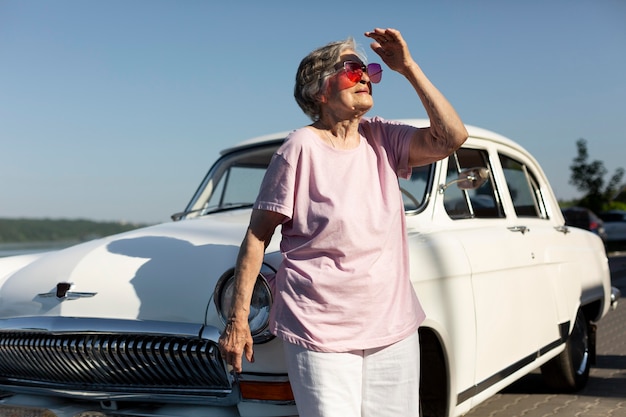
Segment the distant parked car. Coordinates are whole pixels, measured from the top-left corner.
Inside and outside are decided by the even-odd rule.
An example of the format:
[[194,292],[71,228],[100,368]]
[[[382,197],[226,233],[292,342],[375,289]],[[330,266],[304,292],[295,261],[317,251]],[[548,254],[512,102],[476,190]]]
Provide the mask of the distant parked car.
[[607,241],[610,246],[618,248],[626,248],[626,211],[622,210],[611,210],[601,213],[600,216],[604,221],[604,225],[607,236]]
[[[234,266],[263,174],[286,132],[248,141],[223,151],[182,213],[173,214],[174,221],[84,243],[55,252],[0,258],[0,416],[113,417],[215,417],[292,416],[297,414],[285,363],[282,342],[268,333],[268,318],[273,298],[273,277],[282,260],[279,232],[267,247],[263,268],[253,292],[249,321],[255,343],[255,362],[244,361],[243,373],[234,376],[218,352],[217,341],[223,330],[233,290]],[[540,368],[551,389],[573,391],[585,386],[594,359],[597,323],[608,313],[620,294],[611,287],[608,260],[600,237],[588,231],[566,225],[546,176],[532,155],[515,142],[488,130],[468,126],[469,140],[447,159],[413,170],[411,178],[399,183],[404,204],[412,283],[428,316],[419,330],[422,362],[421,407],[423,417],[458,417],[528,373]],[[426,126],[429,121],[412,119],[414,126]],[[355,217],[365,207],[354,207]],[[376,292],[367,298],[374,304]]]
[[603,220],[591,210],[583,207],[574,206],[562,209],[566,224],[570,226],[577,227],[590,231],[596,234],[606,243],[607,239],[607,234]]

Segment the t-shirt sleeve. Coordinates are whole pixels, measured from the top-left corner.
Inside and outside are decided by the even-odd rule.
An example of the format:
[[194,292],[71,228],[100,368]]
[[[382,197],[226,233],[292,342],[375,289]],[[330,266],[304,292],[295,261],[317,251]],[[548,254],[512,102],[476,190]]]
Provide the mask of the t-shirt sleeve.
[[409,179],[411,175],[412,169],[408,164],[409,158],[410,140],[418,129],[413,126],[394,121],[390,121],[379,117],[366,120],[365,125],[372,137],[376,140],[380,141],[380,146],[384,147],[387,153],[388,161],[395,171],[399,178]]
[[281,154],[276,153],[272,158],[260,187],[259,194],[253,208],[271,211],[279,213],[287,217],[286,221],[290,220],[293,215],[295,175],[294,171],[290,164],[285,160]]

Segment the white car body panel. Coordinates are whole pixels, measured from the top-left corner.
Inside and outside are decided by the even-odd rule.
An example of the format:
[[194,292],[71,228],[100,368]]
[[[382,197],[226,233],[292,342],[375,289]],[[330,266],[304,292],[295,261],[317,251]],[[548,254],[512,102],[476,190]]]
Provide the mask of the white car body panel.
[[[203,254],[215,245],[220,252],[212,261],[218,271],[222,271],[231,266],[231,259],[238,251],[238,246],[245,227],[241,223],[230,226],[227,220],[232,214],[219,215],[220,222],[209,218],[197,219],[192,222],[163,224],[81,244],[53,253],[46,254],[5,280],[0,295],[3,301],[1,308],[3,316],[63,315],[77,317],[106,317],[118,319],[145,320],[161,320],[177,322],[202,323],[210,297],[214,289],[214,282],[209,279]],[[58,281],[72,283],[72,292],[96,293],[95,297],[87,297],[61,302],[55,298],[37,295],[53,292]],[[185,308],[169,312],[167,306],[173,304],[171,297],[173,287],[185,295]],[[208,229],[213,232],[208,236],[202,232]],[[146,275],[151,278],[150,283],[143,280]]]

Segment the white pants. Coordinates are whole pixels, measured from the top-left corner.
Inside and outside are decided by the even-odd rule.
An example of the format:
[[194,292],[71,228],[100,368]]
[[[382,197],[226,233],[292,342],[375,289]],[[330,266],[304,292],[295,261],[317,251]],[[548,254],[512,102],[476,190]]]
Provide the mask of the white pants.
[[419,338],[417,332],[404,340],[392,345],[376,349],[352,351],[344,353],[326,353],[310,351],[296,345],[284,342],[289,377],[300,417],[419,417],[419,387],[420,369]]

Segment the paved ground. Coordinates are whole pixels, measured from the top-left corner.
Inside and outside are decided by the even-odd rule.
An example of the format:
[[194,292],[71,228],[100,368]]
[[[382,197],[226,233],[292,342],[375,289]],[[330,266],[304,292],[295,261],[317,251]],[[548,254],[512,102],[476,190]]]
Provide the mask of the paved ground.
[[549,392],[543,384],[540,373],[533,373],[478,406],[464,417],[547,417],[551,416],[568,417],[626,417],[626,253],[620,253],[610,257],[613,286],[619,287],[622,292],[622,298],[616,310],[611,312],[599,323],[597,337],[597,364],[591,369],[589,382],[586,388],[575,394],[556,394]]

